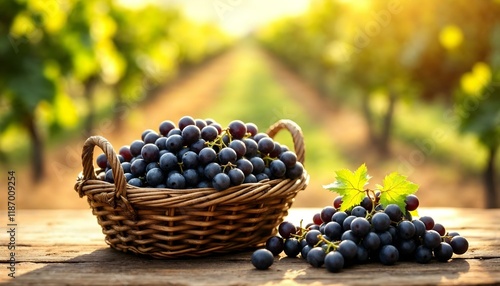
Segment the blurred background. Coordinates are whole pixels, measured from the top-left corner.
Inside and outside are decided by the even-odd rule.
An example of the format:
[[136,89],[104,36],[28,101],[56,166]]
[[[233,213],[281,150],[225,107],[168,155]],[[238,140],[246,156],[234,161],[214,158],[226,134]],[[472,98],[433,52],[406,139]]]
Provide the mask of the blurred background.
[[[311,177],[309,187],[298,195],[294,207],[321,207],[331,204],[336,195],[321,186],[333,182],[335,171],[342,168],[354,169],[366,161],[374,187],[388,172],[399,171],[421,187],[417,193],[421,206],[470,207],[500,207],[500,157],[497,153],[500,142],[500,1],[440,0],[358,0],[272,1],[254,0],[166,1],[100,0],[15,0],[0,2],[0,155],[1,185],[6,187],[7,171],[14,170],[17,175],[17,208],[88,208],[86,200],[79,198],[73,187],[81,166],[81,151],[84,140],[91,135],[103,135],[117,149],[139,138],[144,129],[156,129],[163,120],[177,121],[184,115],[200,118],[212,118],[224,125],[235,119],[256,123],[262,132],[280,118],[292,119],[303,128],[306,147],[306,167]],[[278,141],[293,146],[287,133],[278,135]]]

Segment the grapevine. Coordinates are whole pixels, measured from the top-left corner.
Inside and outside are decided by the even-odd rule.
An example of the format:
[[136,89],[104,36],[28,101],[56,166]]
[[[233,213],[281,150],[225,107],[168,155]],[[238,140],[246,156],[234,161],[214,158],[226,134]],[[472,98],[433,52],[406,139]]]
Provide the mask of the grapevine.
[[[326,206],[312,217],[312,222],[304,226],[302,220],[298,226],[286,220],[278,226],[278,235],[268,238],[265,249],[276,256],[283,252],[289,257],[299,256],[313,267],[324,267],[331,272],[338,272],[351,265],[376,262],[391,266],[401,260],[428,263],[434,260],[447,263],[454,255],[460,255],[466,252],[469,245],[467,240],[456,232],[447,232],[443,225],[434,221],[431,216],[418,216],[417,210],[419,203],[416,193],[418,186],[399,173],[394,172],[385,177],[382,185],[378,185],[373,189],[367,188],[370,178],[366,165],[362,164],[355,172],[343,169],[336,172],[336,181],[323,187],[339,194],[333,201],[333,206]],[[266,269],[272,265],[267,258],[266,264],[253,265],[258,269]],[[259,256],[264,254],[259,252],[253,254]]]

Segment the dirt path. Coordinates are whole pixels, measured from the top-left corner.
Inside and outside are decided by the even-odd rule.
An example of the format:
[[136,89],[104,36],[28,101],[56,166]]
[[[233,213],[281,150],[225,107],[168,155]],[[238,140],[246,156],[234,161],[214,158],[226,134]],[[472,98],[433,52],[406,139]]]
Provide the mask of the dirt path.
[[[256,60],[266,63],[278,84],[282,85],[293,100],[301,104],[309,117],[313,118],[333,139],[345,157],[352,165],[345,168],[354,168],[366,161],[374,181],[380,182],[385,174],[397,170],[407,175],[421,186],[418,194],[422,205],[429,206],[483,207],[482,186],[477,178],[455,173],[456,168],[447,168],[446,164],[425,157],[416,164],[411,159],[416,153],[415,147],[396,142],[393,146],[393,156],[388,159],[381,159],[368,144],[366,128],[362,117],[359,113],[333,105],[295,73],[287,68],[275,58],[254,46],[251,54],[257,54]],[[248,48],[237,47],[195,69],[159,92],[157,96],[140,105],[128,107],[125,113],[127,118],[121,130],[117,130],[108,122],[100,122],[97,126],[94,134],[102,135],[112,142],[116,151],[120,146],[125,145],[138,138],[145,128],[156,128],[161,121],[168,119],[175,121],[187,114],[198,118],[217,101],[217,96],[226,81],[226,75],[234,71],[238,58],[248,56]],[[46,169],[49,176],[41,183],[34,185],[30,182],[30,171],[26,168],[18,171],[19,192],[18,205],[22,208],[88,208],[86,199],[79,199],[73,188],[76,176],[81,170],[81,148],[84,140],[80,138],[69,142],[62,143],[58,148],[48,152]],[[315,197],[296,205],[301,206],[308,203],[321,202],[321,198]],[[460,189],[460,197],[454,194]]]

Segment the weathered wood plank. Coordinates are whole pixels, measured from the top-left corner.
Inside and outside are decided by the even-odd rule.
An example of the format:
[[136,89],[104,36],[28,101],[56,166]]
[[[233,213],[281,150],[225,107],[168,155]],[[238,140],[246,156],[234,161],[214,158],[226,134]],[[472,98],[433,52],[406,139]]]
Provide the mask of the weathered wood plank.
[[[329,273],[324,269],[314,269],[301,259],[283,258],[266,271],[256,271],[249,262],[251,251],[241,253],[192,259],[158,260],[118,252],[106,246],[99,226],[89,210],[64,210],[56,211],[20,210],[17,216],[18,224],[16,256],[19,262],[16,266],[16,279],[9,278],[5,271],[7,265],[6,236],[1,235],[0,281],[28,285],[63,284],[94,285],[98,284],[145,285],[248,285],[261,284],[274,285],[321,284],[358,285],[459,285],[500,285],[500,210],[452,209],[421,209],[421,215],[430,215],[450,230],[458,231],[470,241],[470,249],[465,255],[455,256],[453,260],[447,263],[434,262],[425,266],[411,262],[403,262],[391,267],[383,266],[379,264],[358,265],[336,274]],[[307,222],[318,209],[292,209],[288,218],[291,222],[298,223],[302,217]]]

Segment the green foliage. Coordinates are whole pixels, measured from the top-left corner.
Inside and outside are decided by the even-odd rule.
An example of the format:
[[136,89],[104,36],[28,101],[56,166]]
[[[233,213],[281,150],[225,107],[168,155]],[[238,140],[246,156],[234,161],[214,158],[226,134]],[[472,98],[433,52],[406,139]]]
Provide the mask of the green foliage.
[[342,196],[342,203],[340,209],[344,211],[352,209],[354,206],[359,205],[365,196],[374,196],[375,191],[380,191],[380,204],[386,206],[390,204],[397,204],[403,213],[406,211],[405,206],[405,200],[408,195],[416,193],[419,186],[407,180],[407,177],[395,172],[392,173],[386,176],[383,181],[383,185],[376,185],[376,189],[372,190],[365,187],[370,179],[366,165],[362,164],[356,171],[352,172],[350,170],[344,169],[336,171],[336,181],[323,187],[326,189],[335,192]]
[[336,171],[336,181],[331,184],[324,186],[324,188],[337,193],[342,196],[342,201],[341,210],[348,210],[357,205],[361,202],[366,193],[365,188],[369,181],[370,177],[367,172],[367,168],[365,164],[362,164],[356,171],[352,172],[346,169],[343,169]]

